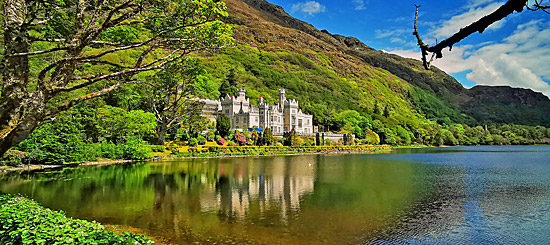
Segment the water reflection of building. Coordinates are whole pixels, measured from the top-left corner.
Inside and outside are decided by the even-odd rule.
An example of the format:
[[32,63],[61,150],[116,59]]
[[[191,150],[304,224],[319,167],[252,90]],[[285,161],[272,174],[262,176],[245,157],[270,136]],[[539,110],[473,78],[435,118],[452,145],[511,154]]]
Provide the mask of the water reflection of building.
[[[272,212],[277,210],[284,221],[287,218],[290,212],[299,210],[301,198],[305,195],[312,193],[314,189],[315,165],[311,165],[306,160],[300,161],[300,157],[292,158],[292,162],[280,162],[283,161],[288,161],[288,158],[272,159],[268,163],[257,165],[252,165],[245,162],[242,164],[221,165],[220,173],[227,172],[228,174],[222,174],[215,188],[201,195],[201,211],[206,212],[210,212],[217,211],[221,216],[240,219],[257,215],[261,216],[267,211]],[[224,170],[225,167],[232,167],[231,171]]]

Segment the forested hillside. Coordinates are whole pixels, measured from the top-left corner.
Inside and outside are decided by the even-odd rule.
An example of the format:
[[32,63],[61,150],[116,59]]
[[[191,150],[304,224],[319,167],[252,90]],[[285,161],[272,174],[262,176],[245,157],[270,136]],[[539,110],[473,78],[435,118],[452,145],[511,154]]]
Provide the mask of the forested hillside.
[[[234,70],[238,87],[247,88],[247,94],[256,102],[260,95],[272,103],[277,101],[277,88],[286,87],[290,98],[298,99],[305,111],[314,114],[315,121],[325,130],[340,130],[351,121],[344,114],[349,115],[351,111],[367,119],[371,127],[363,127],[362,131],[373,130],[379,134],[384,142],[393,143],[386,135],[400,143],[409,142],[409,136],[419,142],[424,138],[436,135],[441,130],[459,124],[469,127],[503,124],[540,125],[548,126],[550,122],[550,100],[542,94],[523,89],[478,86],[467,90],[452,77],[437,68],[425,70],[420,61],[405,58],[372,49],[355,38],[331,34],[324,30],[320,31],[306,23],[291,17],[280,7],[261,0],[227,0],[229,16],[225,21],[232,24],[237,43],[236,47],[202,55],[204,67],[208,70],[208,78],[220,85],[227,77],[230,70]],[[208,97],[217,98],[215,92]],[[373,127],[373,121],[378,121],[374,124],[382,128]],[[352,128],[359,125],[351,123]]]
[[[372,49],[355,38],[331,34],[324,30],[320,31],[308,24],[290,17],[282,8],[262,0],[242,0],[250,6],[245,8],[240,1],[228,1],[230,20],[238,26],[247,26],[241,30],[248,34],[241,36],[236,36],[238,41],[245,45],[251,45],[250,39],[254,39],[254,45],[278,46],[278,48],[296,51],[302,50],[305,44],[312,50],[332,51],[351,56],[356,60],[346,59],[359,66],[368,65],[381,68],[406,81],[413,86],[417,94],[412,96],[412,103],[430,119],[450,119],[454,122],[472,125],[478,124],[505,123],[535,125],[550,125],[550,100],[541,94],[530,90],[510,88],[506,89],[487,86],[477,86],[473,89],[466,89],[452,77],[438,69],[425,70],[420,61],[405,58]],[[277,27],[281,33],[287,28],[300,31],[301,35],[275,35]],[[278,40],[285,40],[286,46],[278,45]],[[242,29],[236,28],[236,34]],[[346,74],[336,71],[340,74]]]

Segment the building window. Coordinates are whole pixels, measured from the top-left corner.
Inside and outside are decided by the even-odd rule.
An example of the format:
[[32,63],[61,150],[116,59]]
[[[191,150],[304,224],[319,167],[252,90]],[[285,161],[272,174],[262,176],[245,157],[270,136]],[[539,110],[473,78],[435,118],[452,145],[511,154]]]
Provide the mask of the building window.
[[258,117],[254,117],[256,123],[257,121],[258,123]]
[[302,128],[302,119],[298,119],[298,128]]
[[236,123],[239,123],[239,117],[236,117]]
[[309,119],[306,120],[306,125],[309,125],[310,123]]

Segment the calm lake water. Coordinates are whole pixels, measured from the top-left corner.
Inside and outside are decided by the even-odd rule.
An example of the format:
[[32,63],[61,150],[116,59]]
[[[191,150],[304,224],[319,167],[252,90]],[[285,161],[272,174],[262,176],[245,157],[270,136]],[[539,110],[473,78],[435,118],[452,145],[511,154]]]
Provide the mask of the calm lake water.
[[53,209],[59,209],[76,218],[96,220],[104,224],[115,224],[156,237],[167,243],[184,244],[197,241],[202,243],[305,244],[418,243],[469,243],[542,244],[550,241],[550,146],[522,146],[486,147],[482,146],[395,150],[390,154],[342,155],[315,155],[245,158],[194,159],[105,166],[94,166],[22,175],[9,174],[0,177],[0,190],[9,193],[22,193]]

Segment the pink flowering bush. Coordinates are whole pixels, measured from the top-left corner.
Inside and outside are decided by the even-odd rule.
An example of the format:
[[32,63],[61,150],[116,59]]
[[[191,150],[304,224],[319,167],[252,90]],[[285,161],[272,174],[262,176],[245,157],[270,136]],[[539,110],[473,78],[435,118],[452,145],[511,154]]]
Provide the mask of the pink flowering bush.
[[233,137],[233,141],[234,141],[241,146],[245,145],[246,143],[246,138],[244,134],[239,132],[236,132]]
[[226,137],[222,137],[224,138],[219,138],[218,140],[218,144],[221,145],[228,145],[225,143],[228,143],[229,139]]

